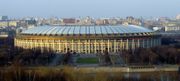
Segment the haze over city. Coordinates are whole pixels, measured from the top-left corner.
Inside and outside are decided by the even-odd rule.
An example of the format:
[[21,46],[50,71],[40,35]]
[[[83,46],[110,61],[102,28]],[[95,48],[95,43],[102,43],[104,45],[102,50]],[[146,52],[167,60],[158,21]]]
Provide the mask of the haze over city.
[[118,17],[116,16],[124,17],[128,16],[141,17],[176,17],[174,16],[180,13],[179,7],[180,9],[180,4],[179,6],[180,1],[178,0],[50,0],[52,1],[46,0],[0,0],[1,1],[0,10],[1,11],[0,15],[7,15],[10,17],[17,18],[27,16],[50,17],[54,16],[59,17],[76,17],[83,16],[102,17]]

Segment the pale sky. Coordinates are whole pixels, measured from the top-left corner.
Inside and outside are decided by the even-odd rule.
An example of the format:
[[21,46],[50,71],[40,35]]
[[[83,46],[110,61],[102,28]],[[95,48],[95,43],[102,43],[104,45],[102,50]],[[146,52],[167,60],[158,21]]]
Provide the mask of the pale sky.
[[174,17],[178,14],[180,13],[180,0],[0,0],[0,15],[6,15],[12,17],[19,17],[30,16],[49,17],[53,17],[51,16],[60,17],[76,17],[83,16],[102,17],[118,17],[116,16],[123,17],[129,16],[142,17],[166,17],[164,16],[170,17]]

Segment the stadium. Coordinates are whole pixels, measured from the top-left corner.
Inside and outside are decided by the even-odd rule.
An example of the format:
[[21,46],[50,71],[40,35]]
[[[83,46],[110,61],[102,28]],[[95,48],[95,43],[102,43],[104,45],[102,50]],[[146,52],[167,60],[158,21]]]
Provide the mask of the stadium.
[[26,49],[35,49],[33,50],[39,49],[43,52],[44,50],[51,51],[58,53],[65,53],[69,51],[81,54],[93,54],[102,53],[106,50],[111,53],[117,53],[123,50],[132,50],[138,48],[147,48],[156,46],[161,45],[161,39],[159,35],[158,35],[154,32],[153,31],[143,27],[132,25],[120,25],[116,26],[45,26],[35,27],[24,31],[17,35],[15,39],[15,45],[16,47],[20,47]]

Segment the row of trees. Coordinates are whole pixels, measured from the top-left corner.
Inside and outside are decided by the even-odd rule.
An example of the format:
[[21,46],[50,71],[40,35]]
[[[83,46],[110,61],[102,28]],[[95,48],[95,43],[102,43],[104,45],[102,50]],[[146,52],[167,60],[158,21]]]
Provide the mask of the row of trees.
[[[55,52],[54,52],[50,49],[42,48],[44,49],[42,53],[42,51],[41,48],[31,49],[26,49],[15,47],[16,48],[11,48],[11,47],[7,45],[4,45],[0,46],[0,66],[7,66],[15,64],[26,66],[44,66],[48,65],[53,61],[56,56],[57,56]],[[71,60],[72,53],[71,53],[68,48],[68,52],[65,54],[60,55],[62,56],[61,60],[57,63],[59,64],[65,64],[63,65],[71,64],[72,61]]]
[[61,64],[66,65],[67,65],[71,64],[72,60],[71,62],[72,58],[71,60],[72,54],[69,49],[68,47],[67,52],[67,53],[63,55],[63,59]]
[[0,46],[0,65],[2,66],[15,64],[24,65],[31,65],[29,66],[34,65],[32,66],[37,65],[48,65],[54,57],[56,55],[53,52],[47,51],[43,53],[42,53],[40,49],[34,50],[29,49],[25,49],[14,47],[16,48],[10,48],[9,46],[5,45],[4,46]]
[[65,67],[60,69],[42,68],[30,69],[12,66],[12,67],[6,69],[0,70],[0,81],[158,81],[162,80],[179,81],[179,76],[177,72],[162,72],[144,73],[130,73],[112,72],[103,72],[105,71],[98,72],[94,72],[90,73],[86,72],[86,70],[81,69],[77,70],[73,68],[69,67]]
[[158,46],[160,47],[146,48],[141,48],[134,50],[126,50],[122,51],[123,52],[119,54],[124,58],[124,59],[127,64],[180,64],[180,48],[178,48],[174,46]]
[[4,45],[0,45],[0,66],[7,65],[9,65],[13,58],[12,54],[11,56],[12,50],[11,52],[10,46]]
[[[120,55],[124,60],[127,64],[180,64],[180,46],[176,45],[177,46],[161,46],[150,48],[141,48],[134,50],[125,50],[119,53]],[[33,50],[29,49],[15,48],[10,47],[6,45],[2,46],[0,46],[0,66],[2,66],[12,64],[19,64],[17,63],[24,65],[47,65],[52,61],[56,54],[49,50],[44,50],[45,52],[41,53],[43,52],[39,49]],[[63,56],[61,64],[69,64],[71,61],[71,53],[68,48],[68,52],[65,54]],[[102,56],[104,60],[104,64],[107,65],[111,65],[112,63],[109,54],[106,50]]]

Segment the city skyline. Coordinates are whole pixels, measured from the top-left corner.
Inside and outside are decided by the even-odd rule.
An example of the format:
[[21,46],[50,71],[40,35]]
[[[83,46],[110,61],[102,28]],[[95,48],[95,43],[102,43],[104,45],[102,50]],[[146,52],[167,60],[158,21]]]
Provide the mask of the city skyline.
[[102,17],[124,17],[128,16],[141,17],[174,17],[178,14],[180,13],[180,10],[177,9],[180,7],[180,5],[178,4],[180,1],[176,0],[172,1],[156,0],[151,0],[147,1],[141,0],[136,0],[132,1],[128,0],[110,0],[106,1],[102,0],[93,0],[89,1],[79,0],[71,1],[73,0],[55,0],[51,1],[45,0],[27,0],[29,1],[21,0],[12,0],[14,1],[6,0],[0,0],[2,4],[0,6],[0,11],[1,11],[0,15],[7,15],[10,17],[17,18],[27,16],[46,17],[54,17],[52,16],[59,17],[76,17],[83,16]]

